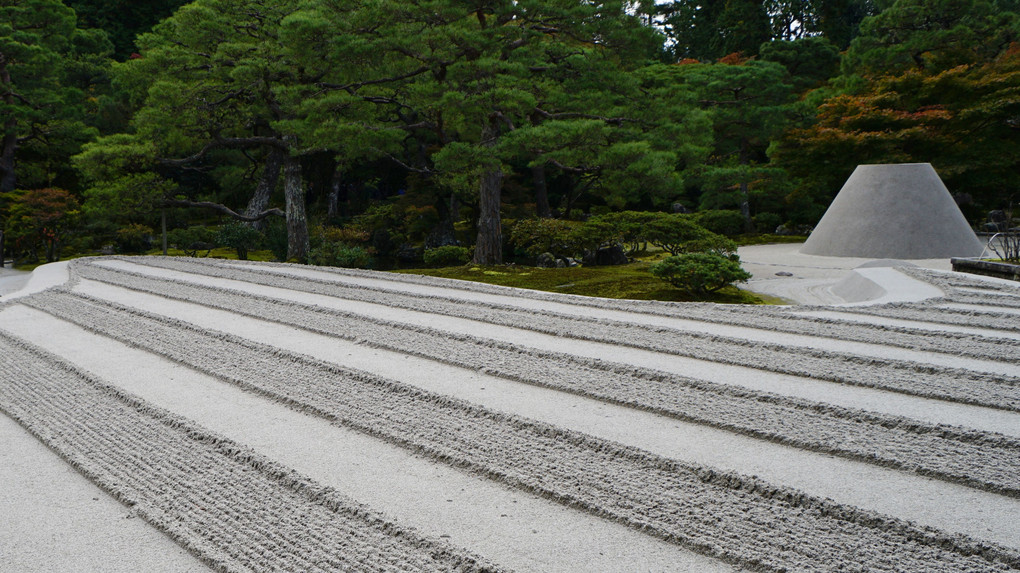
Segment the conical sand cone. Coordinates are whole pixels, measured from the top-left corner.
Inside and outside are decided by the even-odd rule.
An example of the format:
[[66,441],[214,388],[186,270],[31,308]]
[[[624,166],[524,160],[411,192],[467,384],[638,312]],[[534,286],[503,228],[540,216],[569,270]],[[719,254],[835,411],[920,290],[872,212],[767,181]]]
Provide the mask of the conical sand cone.
[[899,259],[925,259],[979,256],[984,248],[933,167],[927,163],[913,164],[859,165],[846,182],[800,251],[805,254],[827,256]]

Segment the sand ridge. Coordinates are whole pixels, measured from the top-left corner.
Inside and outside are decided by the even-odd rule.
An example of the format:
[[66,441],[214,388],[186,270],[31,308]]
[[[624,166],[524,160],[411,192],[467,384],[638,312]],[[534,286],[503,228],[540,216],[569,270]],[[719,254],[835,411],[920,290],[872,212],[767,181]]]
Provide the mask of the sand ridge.
[[[26,297],[0,307],[0,327],[11,354],[33,352],[40,368],[74,373],[61,391],[103,390],[90,403],[101,413],[129,406],[141,415],[124,458],[81,470],[112,493],[141,505],[148,520],[217,568],[286,568],[293,524],[277,526],[256,511],[209,522],[160,495],[169,485],[130,476],[156,444],[183,444],[178,427],[188,436],[210,436],[203,423],[174,411],[173,400],[156,406],[128,389],[149,392],[127,368],[99,376],[87,368],[84,347],[76,365],[38,345],[52,343],[31,325],[84,333],[67,339],[141,354],[197,374],[195,389],[225,383],[254,404],[280,404],[300,420],[312,418],[423,459],[424,467],[453,468],[471,484],[491,483],[552,506],[535,511],[571,514],[623,526],[679,560],[649,561],[648,570],[877,568],[893,563],[898,571],[1020,568],[1020,542],[1007,525],[1020,492],[1015,482],[1020,442],[1010,428],[1017,415],[1017,342],[1003,325],[1016,290],[917,273],[948,296],[909,304],[840,308],[840,316],[867,317],[871,324],[805,315],[807,309],[758,309],[603,301],[541,295],[519,297],[500,289],[478,287],[479,300],[471,300],[472,286],[362,272],[318,272],[279,264],[260,274],[261,265],[160,259],[103,259],[74,263],[69,287]],[[408,526],[380,499],[368,504],[342,491],[344,469],[318,474],[299,455],[245,444],[243,414],[231,439],[212,431],[219,449],[195,451],[200,463],[179,458],[183,473],[200,472],[196,493],[214,501],[236,495],[218,478],[240,459],[255,471],[297,476],[268,486],[300,512],[305,503],[319,504],[316,539],[332,539],[337,511],[370,517],[355,527],[366,559],[382,559],[400,569],[425,568],[571,570],[570,562],[514,561],[481,540],[433,529],[428,518]],[[886,503],[825,499],[810,475],[764,478],[717,466],[621,432],[600,432],[599,424],[646,420],[650,427],[672,420],[706,443],[761,444],[759,455],[784,447],[806,460],[821,453],[880,481],[879,473],[930,485],[948,516],[940,517],[920,498]],[[0,411],[18,419],[69,460],[97,445],[54,429],[58,411],[85,427],[109,414],[68,413],[55,395],[8,373],[0,377]],[[808,385],[874,393],[853,408],[828,403],[822,394],[777,393],[745,386],[737,373],[745,371]],[[552,416],[540,422],[513,408],[528,386],[544,401],[588,412],[580,417]],[[947,311],[940,304],[967,304],[966,314],[990,336],[937,332],[908,325],[939,325]],[[275,347],[260,331],[301,332],[309,353]],[[352,550],[339,545],[333,554],[307,553],[306,567],[348,563]],[[1004,517],[985,519],[951,515],[953,508],[986,504]],[[733,379],[705,379],[686,370],[695,362],[735,372]],[[347,367],[344,355],[385,355],[388,367],[373,368],[371,358]],[[905,404],[901,414],[882,413],[882,397]],[[967,421],[967,409],[990,414],[983,428]],[[945,425],[938,404],[961,413],[955,424]],[[517,552],[529,552],[527,538],[505,535]],[[316,492],[307,503],[292,497],[294,488]],[[444,378],[444,373],[459,383],[415,382],[416,377]],[[205,309],[215,319],[205,325],[190,308]],[[858,345],[842,349],[827,342],[843,337]],[[403,356],[422,368],[393,366]],[[601,570],[612,570],[612,556],[602,555]],[[492,402],[482,396],[497,390],[507,395]],[[429,323],[411,319],[416,312],[434,316]],[[771,343],[757,333],[777,332]],[[260,536],[240,535],[253,526]]]

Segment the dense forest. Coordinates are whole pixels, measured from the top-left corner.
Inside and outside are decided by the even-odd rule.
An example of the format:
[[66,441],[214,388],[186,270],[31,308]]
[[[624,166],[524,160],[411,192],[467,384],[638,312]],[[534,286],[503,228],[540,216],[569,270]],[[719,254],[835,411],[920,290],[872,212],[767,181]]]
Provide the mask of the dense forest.
[[218,242],[244,250],[265,244],[282,259],[365,266],[369,255],[380,261],[420,261],[426,251],[454,245],[482,265],[555,250],[555,239],[568,234],[592,248],[629,240],[625,222],[653,225],[657,214],[691,213],[701,225],[723,234],[809,230],[858,163],[931,162],[974,225],[1020,197],[1020,0],[747,0],[630,2],[575,0],[132,0],[0,0],[0,244],[9,260],[55,260],[63,254],[108,249],[134,253],[157,247],[161,236],[182,247]]

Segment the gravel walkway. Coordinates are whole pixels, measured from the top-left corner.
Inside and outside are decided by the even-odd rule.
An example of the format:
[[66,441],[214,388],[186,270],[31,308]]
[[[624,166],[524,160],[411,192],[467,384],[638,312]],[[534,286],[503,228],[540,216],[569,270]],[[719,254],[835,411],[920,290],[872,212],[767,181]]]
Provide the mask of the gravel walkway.
[[[54,353],[40,331],[2,321],[44,312],[53,328],[74,329],[201,375],[195,387],[216,383],[307,418],[405,455],[470,476],[464,490],[491,484],[555,509],[535,509],[619,524],[675,559],[648,563],[648,570],[745,569],[767,571],[995,571],[1020,569],[1020,535],[1008,524],[1020,507],[1020,342],[1015,335],[1017,289],[916,270],[913,277],[938,286],[947,296],[926,302],[842,308],[835,319],[820,308],[747,308],[581,299],[409,276],[195,260],[110,258],[74,262],[70,285],[0,305],[0,412],[18,421],[73,466],[212,567],[228,570],[316,569],[429,570],[571,570],[570,562],[514,561],[476,536],[445,533],[374,498],[368,501],[294,456],[246,443],[243,420],[229,430],[172,401],[156,403],[144,392]],[[759,477],[599,427],[616,417],[728,435],[764,459],[787,448],[804,478]],[[851,472],[880,472],[941,497],[931,508],[918,501],[897,505],[831,495],[811,474],[811,457],[835,456]],[[557,397],[589,414],[535,420],[538,409],[512,406],[515,388],[532,388],[554,405]],[[301,340],[333,345],[335,355],[277,344],[259,332],[270,327],[303,334]],[[434,380],[445,378],[488,384],[502,397],[491,401]],[[370,360],[343,359],[360,348],[387,356],[388,366],[373,367]],[[931,331],[941,324],[972,326],[987,334]],[[402,357],[422,367],[407,369],[392,363]],[[827,400],[826,390],[857,400]]]

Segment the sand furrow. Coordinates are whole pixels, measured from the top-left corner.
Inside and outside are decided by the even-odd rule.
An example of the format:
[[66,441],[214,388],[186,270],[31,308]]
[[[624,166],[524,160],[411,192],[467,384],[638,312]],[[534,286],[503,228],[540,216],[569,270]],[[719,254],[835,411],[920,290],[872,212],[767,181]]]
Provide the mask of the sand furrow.
[[[511,379],[662,414],[792,446],[909,471],[1012,496],[1020,495],[1020,440],[995,433],[923,423],[916,420],[743,391],[707,383],[617,367],[604,363],[584,363],[561,356],[540,355],[488,346],[490,371]],[[55,294],[27,303],[90,328],[101,328],[96,318],[74,319],[78,307],[96,299],[60,300]],[[428,345],[433,355],[450,357],[455,352],[432,339]],[[122,301],[131,297],[114,292],[107,295]],[[102,332],[117,337],[127,336],[109,328]],[[204,326],[217,330],[217,319]],[[467,357],[457,365],[470,368]],[[412,341],[404,349],[421,348]]]
[[[77,367],[123,391],[189,419],[323,485],[364,504],[393,521],[479,554],[499,565],[523,572],[596,571],[627,573],[634,570],[697,573],[731,573],[732,566],[627,527],[429,459],[406,449],[252,392],[157,355],[90,332],[36,310],[19,305],[0,312],[0,321],[18,336],[49,351],[58,352]],[[138,376],[138,372],[159,373],[158,377]],[[1020,540],[1005,540],[1001,543],[1020,546]],[[984,525],[975,529],[981,539]]]
[[77,311],[89,315],[87,322],[98,324],[105,314],[113,327],[139,344],[159,344],[162,351],[205,371],[302,406],[439,459],[626,523],[691,547],[750,566],[768,569],[829,570],[840,567],[876,568],[889,566],[906,571],[994,570],[1020,566],[1020,560],[1014,551],[928,530],[739,476],[687,465],[548,426],[493,413],[447,398],[433,396],[370,377],[224,336],[194,337],[182,324],[169,321],[149,321],[147,327],[131,331],[133,321],[107,308],[93,307]]
[[950,333],[957,336],[971,337],[985,339],[1020,340],[1020,332],[1014,332],[957,325],[938,324],[930,321],[911,320],[884,316],[856,313],[849,309],[834,307],[810,307],[804,308],[798,307],[790,310],[791,314],[807,318],[825,320],[833,322],[847,323],[859,326],[872,326],[880,328],[903,328],[919,333]]
[[[461,298],[453,299],[434,293],[425,294],[385,291],[308,277],[292,277],[276,273],[252,272],[232,265],[202,264],[182,259],[163,259],[145,258],[146,265],[178,271],[334,297],[414,311],[427,310],[432,313],[508,326],[522,326],[539,332],[621,345],[629,345],[720,361],[719,355],[711,355],[707,348],[725,347],[732,363],[749,364],[739,354],[746,346],[752,346],[755,353],[783,353],[797,359],[806,354],[824,360],[847,360],[849,356],[861,356],[897,363],[902,361],[953,368],[961,367],[998,374],[1016,376],[1018,372],[1000,368],[996,360],[1006,353],[1020,353],[1020,341],[991,340],[980,343],[972,338],[947,337],[923,350],[889,347],[887,339],[905,338],[894,333],[875,334],[866,342],[853,340],[852,336],[823,337],[815,335],[781,333],[777,331],[699,322],[671,317],[647,315],[639,323],[629,314],[590,309],[582,315],[563,311],[565,305],[557,305],[556,312],[543,308],[523,308],[499,300],[473,301]],[[813,368],[816,364],[808,362],[802,368]],[[527,313],[528,320],[521,321],[522,311]]]
[[[675,340],[668,344],[677,354],[634,348],[628,351],[607,343],[565,340],[555,335],[504,327],[494,328],[485,324],[461,319],[438,320],[435,316],[407,311],[383,313],[389,320],[378,318],[380,305],[353,303],[322,295],[304,295],[301,305],[283,289],[258,288],[228,279],[194,278],[208,284],[202,286],[186,275],[179,280],[79,264],[76,271],[83,277],[159,294],[179,300],[201,300],[202,304],[293,323],[335,332],[337,319],[342,317],[347,323],[340,335],[350,338],[370,340],[374,344],[393,344],[400,335],[416,337],[423,331],[433,336],[459,339],[475,345],[471,361],[476,361],[478,351],[496,341],[509,343],[518,348],[536,348],[561,354],[565,351],[595,359],[611,357],[613,362],[666,371],[682,363],[681,372],[698,370],[696,377],[719,375],[733,365],[732,354],[744,354],[727,382],[742,385],[767,381],[769,371],[845,385],[873,388],[1020,412],[1020,399],[1013,378],[964,371],[885,362],[854,356],[838,361],[803,353],[784,353],[758,349],[755,344],[713,345],[710,339],[695,340],[700,346],[676,348]],[[356,327],[373,331],[381,328],[390,333],[385,336],[356,334]],[[656,336],[647,343],[652,349],[661,345]],[[523,323],[533,322],[530,314],[517,318]],[[814,363],[816,370],[804,371],[805,363]],[[691,361],[680,355],[700,354]],[[351,310],[338,311],[328,305]],[[408,322],[420,316],[420,323]],[[441,325],[441,331],[429,325]]]
[[470,554],[418,536],[414,532],[385,521],[347,499],[220,436],[214,435],[167,411],[159,410],[92,377],[49,354],[0,332],[0,369],[4,374],[0,390],[0,407],[91,479],[217,569],[229,571],[372,569],[377,570],[485,570],[491,567]]
[[801,346],[841,344],[856,342],[872,345],[879,339],[883,346],[975,357],[998,357],[1005,349],[1020,349],[1020,339],[988,339],[962,333],[936,332],[892,326],[864,325],[801,316],[788,312],[786,308],[619,300],[573,297],[563,303],[564,296],[524,290],[476,284],[464,285],[459,282],[423,276],[387,274],[384,278],[353,269],[318,268],[289,264],[254,264],[237,261],[223,261],[194,266],[189,270],[201,272],[202,265],[251,270],[257,267],[259,274],[274,273],[323,283],[377,291],[447,299],[462,304],[486,304],[541,312],[638,323],[680,329],[701,330],[713,333],[732,332],[734,336],[769,336],[754,332],[777,333],[797,335],[789,338],[822,338],[827,340],[802,341]]
[[905,304],[891,304],[877,307],[862,307],[853,309],[855,313],[883,317],[942,325],[959,326],[1014,333],[1020,332],[1020,322],[1015,314],[996,311],[994,306],[990,306],[988,312],[972,310],[960,310],[949,308],[933,308],[927,305]]

